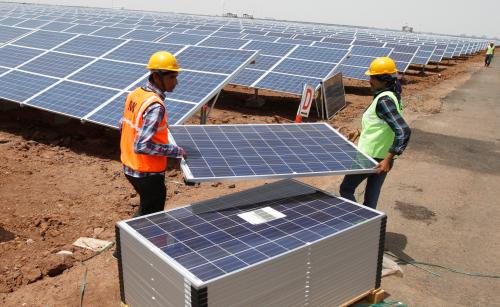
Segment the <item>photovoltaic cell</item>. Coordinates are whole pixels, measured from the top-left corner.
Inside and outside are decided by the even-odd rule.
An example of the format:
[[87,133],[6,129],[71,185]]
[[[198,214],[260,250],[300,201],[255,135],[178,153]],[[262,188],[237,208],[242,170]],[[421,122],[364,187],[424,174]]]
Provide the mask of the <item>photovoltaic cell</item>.
[[102,36],[107,37],[113,37],[115,38],[120,37],[125,34],[131,31],[130,29],[121,28],[111,27],[104,27],[99,30],[92,33],[92,35]]
[[[152,54],[158,51],[163,50],[175,54],[185,46],[180,45],[157,43],[147,43],[136,41],[129,41],[104,57],[106,58],[115,60],[131,62],[145,65],[148,61]],[[183,67],[183,63],[177,58],[179,62],[181,67]]]
[[342,63],[344,65],[356,66],[361,67],[369,67],[373,59],[372,57],[362,56],[351,55],[351,56],[346,57]]
[[260,70],[256,70],[247,68],[248,69],[245,69],[241,72],[234,78],[232,79],[230,83],[233,84],[237,85],[250,86],[256,81],[264,74],[265,74],[265,71]]
[[276,41],[277,38],[275,37],[271,37],[258,34],[247,34],[242,37],[242,38],[251,40],[267,42],[272,42]]
[[124,40],[109,38],[82,35],[74,39],[57,48],[56,51],[71,53],[81,55],[85,55],[89,56],[98,57],[109,51],[124,42]]
[[0,77],[0,94],[2,98],[20,103],[24,102],[27,99],[58,81],[56,79],[40,76],[17,71],[12,71]]
[[363,67],[359,67],[344,65],[340,64],[335,70],[336,74],[338,72],[342,73],[343,76],[349,78],[361,80],[369,80],[369,77],[365,75],[367,68]]
[[61,31],[73,26],[74,24],[62,22],[51,22],[41,27],[41,29],[55,31]]
[[154,41],[167,33],[163,32],[151,31],[143,30],[134,30],[121,37],[122,38],[126,39],[130,39],[146,41]]
[[0,66],[6,66],[4,67],[14,68],[19,65],[20,65],[36,56],[40,55],[44,51],[38,50],[25,48],[7,45],[0,48]]
[[247,67],[252,69],[267,70],[271,69],[276,63],[282,59],[281,57],[277,57],[269,56],[258,55],[255,61],[255,63],[249,64]]
[[340,50],[327,48],[313,47],[304,46],[300,46],[292,52],[289,56],[290,58],[294,58],[312,60],[325,62],[332,63],[339,63],[343,57],[347,54],[347,50]]
[[79,25],[76,25],[63,31],[64,32],[80,34],[89,34],[98,30],[102,27],[101,26],[87,25],[81,24],[77,24]]
[[74,34],[53,32],[47,31],[39,30],[20,39],[14,42],[15,45],[37,48],[46,49],[50,49],[66,41],[75,36]]
[[358,55],[375,57],[379,57],[388,56],[392,50],[391,48],[377,47],[356,46],[353,46],[350,53],[354,55]]
[[4,26],[0,26],[0,43],[4,43],[12,40],[25,34],[30,32],[31,30],[16,28]]
[[175,44],[188,45],[194,45],[198,43],[206,37],[204,36],[198,35],[194,35],[178,33],[171,33],[165,37],[160,40],[158,42]]
[[362,154],[348,141],[325,123],[319,124],[236,125],[186,126],[172,126],[170,130],[176,144],[184,148],[187,152],[189,158],[182,167],[187,181],[200,181],[245,178],[254,178],[291,177],[317,175],[373,172],[374,161]]
[[16,25],[18,27],[30,28],[35,29],[33,28],[38,28],[43,25],[47,23],[48,23],[48,21],[42,20],[30,19],[32,20],[27,20]]
[[202,72],[182,71],[178,76],[178,84],[173,93],[169,93],[168,98],[177,99],[197,103],[212,92],[226,80],[227,76],[223,75],[219,75]]
[[282,92],[287,93],[300,95],[302,93],[304,84],[309,84],[315,87],[320,83],[321,79],[302,76],[293,76],[279,73],[275,73],[271,72],[259,81],[254,87],[265,89],[273,90]]
[[209,37],[203,41],[198,45],[200,46],[215,47],[221,48],[225,48],[238,49],[248,42],[248,40],[238,39],[229,38],[217,37]]
[[53,52],[49,52],[22,66],[18,69],[41,74],[61,78],[63,78],[92,61],[92,58],[78,56]]
[[251,41],[250,43],[246,45],[243,49],[248,50],[260,50],[260,54],[265,55],[280,56],[284,56],[296,46],[289,44],[284,44],[267,42],[255,41]]
[[315,42],[314,41],[313,46],[318,47],[331,48],[335,49],[348,50],[351,46],[352,45],[348,44],[332,43],[320,42]]
[[255,53],[251,51],[223,49],[191,46],[183,51],[177,56],[177,58],[182,68],[192,70],[229,74],[233,72]]
[[124,63],[106,60],[98,60],[70,77],[71,80],[119,89],[125,88],[134,83],[147,73],[147,71],[143,65]]
[[188,118],[192,113],[192,112],[196,110],[197,104],[177,101],[166,98],[166,105],[168,116],[168,121],[169,125],[176,125],[180,124]]
[[68,81],[63,81],[36,97],[26,102],[28,105],[77,118],[81,118],[109,99],[119,92],[117,91],[96,87],[88,85],[80,84]]
[[109,103],[89,117],[87,120],[110,127],[119,129],[120,120],[123,115],[125,100],[128,93],[124,93],[114,99]]
[[326,63],[310,61],[296,59],[286,58],[277,66],[273,70],[274,72],[278,72],[297,75],[313,77],[318,78],[323,78],[328,76],[335,66],[335,63]]

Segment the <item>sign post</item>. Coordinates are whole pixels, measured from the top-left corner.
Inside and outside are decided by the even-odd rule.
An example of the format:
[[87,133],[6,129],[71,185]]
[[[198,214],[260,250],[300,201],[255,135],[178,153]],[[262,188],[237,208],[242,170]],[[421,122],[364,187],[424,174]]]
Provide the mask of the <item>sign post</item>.
[[314,95],[315,91],[314,87],[308,84],[304,84],[304,88],[303,89],[301,102],[294,122],[298,123],[302,122],[302,118],[305,117],[307,118],[309,114],[314,98]]

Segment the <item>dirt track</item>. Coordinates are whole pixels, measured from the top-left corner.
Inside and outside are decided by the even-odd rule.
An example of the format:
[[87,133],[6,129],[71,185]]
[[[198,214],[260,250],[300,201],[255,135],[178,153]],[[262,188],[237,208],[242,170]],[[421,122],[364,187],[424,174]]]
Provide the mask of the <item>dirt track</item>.
[[[69,121],[51,120],[52,116],[30,109],[0,111],[0,158],[2,162],[0,173],[0,245],[0,304],[7,306],[77,306],[79,302],[79,290],[84,267],[78,262],[92,254],[70,246],[79,236],[92,236],[113,241],[113,226],[115,222],[130,217],[139,200],[122,175],[118,158],[118,132]],[[415,73],[407,74],[404,96],[409,119],[437,113],[441,110],[442,98],[469,79],[473,72],[482,69],[482,55],[467,59],[459,59],[440,66],[440,70],[432,71],[425,77]],[[269,95],[264,109],[256,110],[243,107],[244,96],[230,88],[223,95],[212,115],[211,123],[256,123],[287,122],[293,118],[298,101]],[[116,264],[109,251],[88,261],[87,289],[84,300],[86,306],[115,306],[119,303]],[[180,174],[174,173],[169,177],[167,206],[171,207],[234,192],[263,183],[262,181],[236,182],[236,187],[230,188],[232,181],[219,184],[204,184],[198,187],[184,187]],[[348,137],[359,127],[359,118],[370,99],[370,93],[365,83],[351,81],[346,84],[348,105],[331,123]],[[388,205],[380,208],[399,218],[407,207],[404,202],[399,205],[400,211],[394,212],[392,206],[399,192],[414,189],[403,174],[405,161],[416,157],[410,148],[390,177],[397,178],[399,183],[382,197]],[[430,284],[425,276],[415,278],[411,269],[405,278],[412,282],[400,286],[400,280],[387,279],[387,290],[399,299],[419,293],[415,279]],[[313,178],[305,180],[322,188],[337,192],[339,177],[327,178]],[[65,258],[54,254],[61,250],[74,251],[74,258]],[[469,262],[465,256],[454,263],[460,267],[467,268]],[[455,280],[457,288],[467,284],[464,277],[463,282]],[[414,175],[423,180],[427,175],[420,173]],[[449,288],[443,287],[442,291],[453,293]],[[411,231],[419,233],[418,227]]]

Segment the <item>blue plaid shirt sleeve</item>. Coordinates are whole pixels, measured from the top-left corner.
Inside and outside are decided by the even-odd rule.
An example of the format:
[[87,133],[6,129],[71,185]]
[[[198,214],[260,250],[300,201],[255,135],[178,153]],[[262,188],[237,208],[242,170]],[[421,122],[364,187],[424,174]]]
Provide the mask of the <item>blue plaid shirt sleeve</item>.
[[388,151],[397,155],[401,155],[409,143],[411,132],[410,128],[398,111],[395,103],[400,103],[398,102],[393,102],[392,99],[387,96],[380,98],[376,107],[376,112],[378,117],[387,122],[387,123],[395,133],[395,138],[392,145]]
[[157,103],[150,105],[144,112],[143,117],[143,124],[136,137],[134,144],[134,149],[135,153],[141,154],[165,156],[172,158],[182,158],[184,154],[184,149],[172,144],[159,144],[152,141],[153,137],[156,133],[163,117],[165,113],[165,107]]

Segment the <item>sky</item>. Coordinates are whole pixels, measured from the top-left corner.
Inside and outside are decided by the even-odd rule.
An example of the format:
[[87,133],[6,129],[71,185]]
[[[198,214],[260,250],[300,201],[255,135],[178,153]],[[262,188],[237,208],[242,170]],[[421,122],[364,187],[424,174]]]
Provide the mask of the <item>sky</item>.
[[500,12],[500,0],[392,0],[379,1],[367,0],[311,0],[303,1],[281,0],[140,0],[40,0],[30,1],[14,1],[48,4],[89,6],[98,7],[112,7],[138,10],[163,11],[210,15],[220,15],[227,12],[235,13],[239,15],[245,13],[250,14],[257,18],[270,18],[287,20],[317,22],[394,29],[400,29],[404,25],[412,26],[416,32],[431,32],[443,34],[494,37],[500,38],[500,26],[498,13]]

